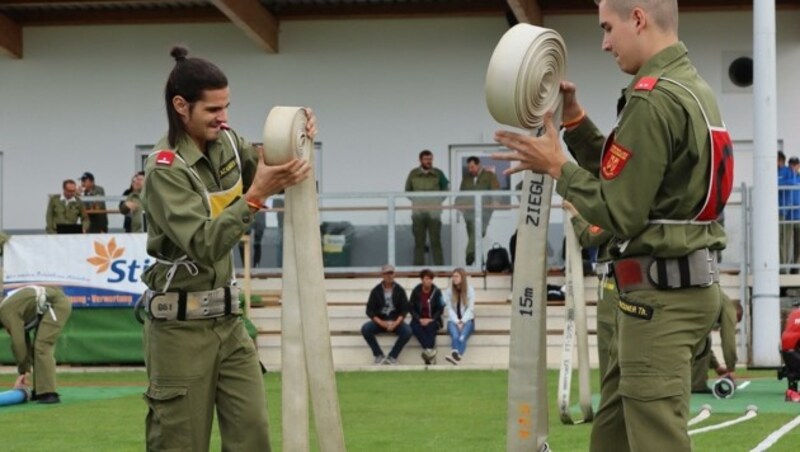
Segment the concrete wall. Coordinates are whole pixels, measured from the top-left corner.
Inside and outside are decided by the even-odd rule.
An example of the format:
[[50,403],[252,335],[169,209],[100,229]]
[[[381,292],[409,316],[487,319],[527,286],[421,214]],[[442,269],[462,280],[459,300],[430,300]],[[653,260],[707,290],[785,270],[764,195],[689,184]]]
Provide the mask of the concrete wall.
[[[319,115],[322,150],[323,193],[401,190],[408,170],[415,165],[418,151],[426,147],[434,151],[436,166],[448,169],[448,145],[487,142],[496,126],[484,106],[483,87],[486,65],[494,46],[508,26],[502,17],[437,19],[285,22],[282,26],[280,55],[265,55],[238,30],[229,24],[152,26],[36,27],[24,29],[25,58],[18,61],[0,58],[0,150],[3,154],[1,227],[8,230],[43,230],[46,194],[59,192],[61,179],[78,177],[83,171],[91,170],[110,195],[124,191],[135,168],[134,147],[155,142],[165,131],[162,94],[165,78],[173,63],[168,54],[171,44],[186,43],[195,55],[211,58],[229,75],[232,91],[231,124],[245,136],[259,142],[266,111],[275,104],[301,104],[313,106]],[[682,15],[681,34],[701,72],[716,90],[734,139],[752,140],[751,92],[723,92],[727,68],[723,63],[726,53],[752,51],[752,17],[749,12]],[[595,15],[546,17],[546,25],[562,32],[569,47],[569,77],[579,84],[579,97],[599,126],[611,127],[616,98],[629,79],[617,69],[613,59],[600,51],[601,33]],[[788,155],[800,154],[800,129],[793,126],[800,109],[800,91],[795,87],[800,74],[800,11],[782,11],[778,16],[778,127]]]

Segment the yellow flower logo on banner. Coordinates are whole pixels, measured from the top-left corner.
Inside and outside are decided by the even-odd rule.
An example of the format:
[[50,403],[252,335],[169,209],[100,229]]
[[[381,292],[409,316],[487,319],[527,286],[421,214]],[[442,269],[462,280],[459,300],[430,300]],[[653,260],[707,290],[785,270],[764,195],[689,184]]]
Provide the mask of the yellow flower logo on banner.
[[118,248],[115,240],[112,236],[107,245],[105,245],[97,241],[94,242],[94,248],[96,255],[89,258],[86,260],[92,265],[97,267],[97,273],[101,273],[107,271],[112,262],[123,255],[125,248],[120,247]]

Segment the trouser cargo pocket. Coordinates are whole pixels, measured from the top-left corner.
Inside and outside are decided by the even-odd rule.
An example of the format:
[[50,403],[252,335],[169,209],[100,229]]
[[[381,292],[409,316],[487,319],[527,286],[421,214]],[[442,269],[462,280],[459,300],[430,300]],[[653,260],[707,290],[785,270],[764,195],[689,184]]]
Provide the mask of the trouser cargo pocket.
[[182,386],[151,385],[143,397],[149,408],[146,421],[147,451],[192,451],[192,442],[190,418],[190,408],[187,395],[189,387]]
[[619,391],[620,395],[639,401],[646,402],[673,397],[680,396],[684,393],[684,385],[680,377],[666,376],[638,375],[623,375],[620,380],[619,387]]

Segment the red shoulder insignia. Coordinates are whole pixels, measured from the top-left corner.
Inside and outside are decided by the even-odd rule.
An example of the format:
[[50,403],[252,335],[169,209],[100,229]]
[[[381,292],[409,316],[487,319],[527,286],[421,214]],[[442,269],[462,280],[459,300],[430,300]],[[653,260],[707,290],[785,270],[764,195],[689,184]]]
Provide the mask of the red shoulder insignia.
[[602,231],[602,230],[599,226],[595,225],[591,225],[589,228],[589,232],[594,235],[597,235],[601,233]]
[[638,91],[652,91],[655,87],[658,81],[658,77],[643,77],[635,84],[634,89]]
[[600,171],[602,177],[608,180],[616,178],[621,173],[629,159],[632,157],[631,152],[614,142],[603,155]]
[[158,165],[171,166],[175,158],[175,153],[170,150],[162,150],[157,153],[156,159],[156,164]]

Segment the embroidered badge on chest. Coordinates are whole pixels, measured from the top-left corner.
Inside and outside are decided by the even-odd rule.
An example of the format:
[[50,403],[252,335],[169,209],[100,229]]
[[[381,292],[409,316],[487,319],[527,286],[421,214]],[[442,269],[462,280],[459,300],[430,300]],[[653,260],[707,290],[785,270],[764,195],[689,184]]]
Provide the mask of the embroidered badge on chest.
[[614,179],[621,173],[625,166],[632,156],[631,152],[625,149],[616,143],[612,143],[608,150],[604,153],[600,171],[603,178],[607,180]]
[[231,158],[231,159],[222,165],[219,170],[219,177],[221,178],[225,176],[231,172],[231,171],[237,167],[236,161],[235,158]]

